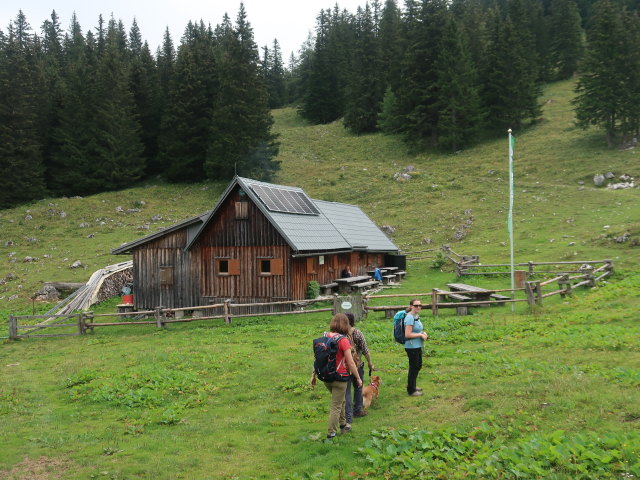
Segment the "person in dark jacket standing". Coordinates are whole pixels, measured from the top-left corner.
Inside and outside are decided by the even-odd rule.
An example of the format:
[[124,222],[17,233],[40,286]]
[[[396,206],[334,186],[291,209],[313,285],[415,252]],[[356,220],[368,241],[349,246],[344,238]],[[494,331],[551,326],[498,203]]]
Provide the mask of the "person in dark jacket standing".
[[407,393],[411,396],[419,396],[423,395],[422,389],[416,386],[418,375],[422,367],[423,344],[429,336],[424,332],[424,328],[420,320],[419,316],[422,306],[420,299],[415,299],[410,301],[410,309],[404,318],[406,343],[405,341],[405,350],[408,356],[409,364],[407,386]]
[[[365,338],[361,331],[355,328],[355,316],[351,313],[346,313],[350,326],[348,337],[352,346],[352,355],[358,371],[358,375],[360,379],[364,379],[364,363],[362,359],[363,355],[367,360],[369,371],[372,372],[375,368],[371,360],[371,358]],[[362,417],[367,415],[367,412],[363,410],[363,405],[362,386],[358,386],[356,376],[352,374],[350,379],[347,384],[347,388],[345,396],[346,400],[346,407],[345,412],[347,424],[351,424],[354,417]],[[353,386],[353,399],[351,395],[351,386]]]

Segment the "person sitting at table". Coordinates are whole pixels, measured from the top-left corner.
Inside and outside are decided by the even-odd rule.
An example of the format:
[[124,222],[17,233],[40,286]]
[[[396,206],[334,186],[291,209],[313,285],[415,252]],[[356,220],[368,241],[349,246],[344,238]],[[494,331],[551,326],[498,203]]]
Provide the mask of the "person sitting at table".
[[346,265],[344,269],[341,272],[341,278],[347,278],[352,277],[352,273],[349,265]]

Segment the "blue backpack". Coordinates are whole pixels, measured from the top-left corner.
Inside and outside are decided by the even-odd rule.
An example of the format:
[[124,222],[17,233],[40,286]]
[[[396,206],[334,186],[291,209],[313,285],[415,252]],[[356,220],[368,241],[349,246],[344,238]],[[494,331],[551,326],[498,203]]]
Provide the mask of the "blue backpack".
[[406,341],[405,332],[405,324],[404,320],[406,315],[406,310],[399,310],[394,316],[394,323],[393,332],[395,341],[399,343],[404,345]]

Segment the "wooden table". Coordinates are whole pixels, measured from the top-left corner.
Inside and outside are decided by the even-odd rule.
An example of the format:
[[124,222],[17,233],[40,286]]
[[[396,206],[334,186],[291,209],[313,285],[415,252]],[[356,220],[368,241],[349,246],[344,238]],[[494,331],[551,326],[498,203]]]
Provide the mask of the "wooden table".
[[339,293],[344,293],[342,294],[350,293],[351,289],[351,285],[353,284],[370,280],[370,276],[354,276],[350,277],[336,279],[333,281],[339,284]]
[[447,285],[451,291],[456,292],[460,292],[479,301],[487,301],[491,299],[491,295],[492,291],[483,288],[465,284],[459,283],[449,283]]

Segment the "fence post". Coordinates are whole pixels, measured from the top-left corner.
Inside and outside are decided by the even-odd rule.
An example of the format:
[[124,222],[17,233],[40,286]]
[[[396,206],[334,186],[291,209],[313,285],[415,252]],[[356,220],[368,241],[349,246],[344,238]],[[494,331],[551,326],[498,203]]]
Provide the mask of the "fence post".
[[87,330],[91,330],[91,333],[93,333],[93,327],[89,324],[93,323],[94,315],[93,317],[93,312],[85,312],[84,315],[84,320],[85,334]]
[[438,290],[439,289],[436,288],[432,289],[432,306],[431,304],[432,310],[432,315],[437,317],[438,313]]
[[527,297],[528,304],[529,306],[533,306],[536,304],[533,286],[531,285],[535,282],[530,281],[526,281],[525,284],[525,290]]
[[534,262],[530,261],[528,261],[528,277],[531,278],[534,274]]
[[542,306],[542,299],[543,301],[542,292],[542,288],[540,284],[540,281],[536,281],[535,283],[536,293],[536,301],[537,305]]
[[80,314],[77,314],[78,325],[79,335],[83,335],[85,334],[84,317],[82,313],[78,313]]
[[165,319],[163,311],[162,311],[164,307],[160,306],[156,307],[154,315],[156,322],[157,328],[161,328],[165,327],[165,323],[164,321]]
[[614,269],[612,260],[608,259],[604,261],[606,265],[606,266],[605,270],[611,275],[614,273]]
[[231,299],[226,299],[224,302],[224,307],[223,305],[225,319],[225,323],[227,324],[231,324],[232,320],[232,318],[230,312],[230,305]]
[[9,319],[9,337],[11,340],[15,340],[18,338],[17,331],[17,318],[10,314]]

